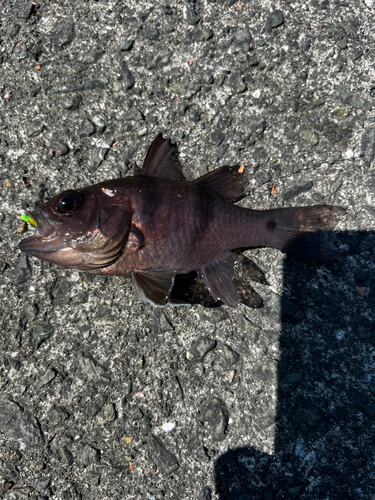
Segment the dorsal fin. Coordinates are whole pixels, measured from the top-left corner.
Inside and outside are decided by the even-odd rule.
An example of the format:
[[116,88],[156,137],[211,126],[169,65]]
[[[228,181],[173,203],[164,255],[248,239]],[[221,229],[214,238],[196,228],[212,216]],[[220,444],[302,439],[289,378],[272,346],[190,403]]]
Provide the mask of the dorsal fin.
[[194,180],[195,183],[202,185],[219,194],[222,199],[227,202],[234,202],[239,200],[245,196],[246,191],[246,187],[248,187],[248,170],[243,166],[222,166]]
[[136,165],[134,168],[134,175],[139,175],[157,177],[175,180],[184,180],[182,172],[182,168],[178,160],[178,153],[176,145],[172,144],[169,139],[164,139],[161,133],[159,133],[154,140],[151,145],[146,156],[142,169],[139,169]]

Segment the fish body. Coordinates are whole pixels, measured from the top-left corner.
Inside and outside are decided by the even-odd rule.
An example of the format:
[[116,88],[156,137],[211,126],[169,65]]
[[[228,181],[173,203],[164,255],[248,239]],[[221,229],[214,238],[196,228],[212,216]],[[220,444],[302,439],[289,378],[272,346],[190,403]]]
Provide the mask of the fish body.
[[298,207],[260,211],[247,209],[231,203],[244,197],[248,177],[243,167],[221,167],[191,182],[183,178],[176,147],[159,134],[150,147],[142,169],[135,167],[134,176],[111,180],[74,191],[65,191],[45,203],[29,215],[37,222],[37,229],[33,236],[20,242],[20,248],[30,254],[56,264],[93,273],[118,275],[132,273],[135,285],[142,300],[158,306],[166,305],[170,301],[175,275],[198,271],[213,297],[231,306],[238,305],[239,295],[232,281],[238,274],[238,264],[231,250],[238,248],[263,246],[275,248],[312,260],[325,262],[332,259],[334,248],[327,240],[326,231],[335,227],[343,208],[331,206]]

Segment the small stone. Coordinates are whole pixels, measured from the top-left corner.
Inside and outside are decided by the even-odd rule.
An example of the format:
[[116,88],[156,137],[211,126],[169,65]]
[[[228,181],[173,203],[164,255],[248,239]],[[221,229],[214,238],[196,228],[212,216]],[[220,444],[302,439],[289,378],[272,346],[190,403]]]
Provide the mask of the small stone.
[[254,59],[250,59],[249,62],[249,66],[251,67],[255,67],[259,65],[260,64],[260,60],[255,58]]
[[288,189],[282,194],[282,198],[286,201],[289,201],[301,194],[309,191],[313,186],[313,182],[311,181],[305,181],[296,184]]
[[183,18],[188,24],[193,26],[193,25],[197,24],[200,18],[198,14],[193,10],[185,6],[183,9]]
[[0,426],[4,435],[9,438],[18,440],[20,444],[22,443],[26,446],[32,446],[41,445],[43,442],[43,438],[40,431],[39,426],[35,418],[31,415],[23,410],[24,409],[11,400],[8,400],[0,403]]
[[269,14],[264,30],[266,32],[270,32],[271,30],[272,29],[277,27],[283,24],[284,23],[284,19],[282,11],[278,10],[275,10]]
[[241,326],[242,328],[245,332],[247,337],[251,342],[255,344],[258,341],[261,328],[250,320],[245,316],[242,316]]
[[159,470],[164,473],[169,474],[178,468],[179,464],[174,454],[168,450],[160,438],[152,434],[149,436],[148,443],[149,453],[152,459],[156,464]]
[[32,332],[34,340],[35,345],[35,349],[38,349],[42,343],[52,335],[54,330],[53,326],[47,321],[43,320],[41,320],[34,323],[33,331]]
[[79,105],[82,101],[82,97],[81,95],[77,95],[69,98],[62,102],[62,107],[65,109],[77,109]]
[[29,2],[18,2],[11,10],[12,14],[22,21],[27,21],[30,15],[33,8],[33,5]]
[[10,37],[12,38],[16,37],[19,32],[20,28],[18,24],[12,23],[5,29],[5,33]]
[[132,49],[133,45],[133,40],[123,40],[122,42],[121,40],[118,46],[118,49],[121,51],[129,51]]
[[307,129],[300,131],[299,135],[303,140],[313,146],[317,145],[319,142],[319,137],[317,133],[312,129]]
[[346,117],[350,114],[349,113],[348,109],[344,107],[341,108],[337,107],[339,108],[335,108],[333,112],[332,111],[333,116],[338,117]]
[[85,118],[81,125],[81,127],[79,131],[79,136],[82,137],[89,137],[95,133],[95,128],[91,121],[86,118]]
[[204,72],[202,76],[202,80],[205,84],[212,85],[214,83],[214,79],[212,75],[212,74]]
[[237,45],[245,52],[247,52],[250,48],[251,37],[248,28],[237,28],[234,32],[234,40],[236,44]]
[[198,123],[200,120],[201,119],[200,114],[198,111],[193,110],[189,110],[188,115],[189,120],[195,123]]
[[16,231],[21,234],[27,231],[27,226],[26,222],[21,222],[21,223],[18,227]]
[[347,48],[347,40],[345,39],[343,39],[337,42],[337,44],[338,48],[342,50],[343,50]]
[[292,112],[297,112],[299,108],[299,100],[297,99],[293,99],[289,101],[290,108],[294,111]]
[[197,500],[210,500],[212,499],[211,488],[207,486],[205,486],[199,493],[196,499]]
[[37,135],[38,134],[43,130],[44,126],[43,122],[39,120],[36,120],[32,122],[27,126],[27,132],[29,137],[32,137]]
[[94,360],[90,354],[83,354],[78,355],[78,359],[82,372],[91,380],[104,383],[110,383],[110,377],[105,369]]
[[135,83],[135,80],[127,65],[126,61],[122,61],[121,67],[121,71],[123,76],[123,80],[125,89],[127,90],[133,87]]
[[193,362],[198,363],[202,362],[207,354],[216,347],[216,340],[213,340],[207,337],[202,337],[194,342],[188,352],[190,355],[189,359]]
[[195,35],[195,39],[198,41],[206,41],[212,38],[213,36],[213,30],[209,28],[205,27],[201,27],[200,29],[196,31]]
[[149,40],[153,40],[154,41],[158,39],[160,34],[158,29],[155,27],[149,27],[144,30],[145,35]]
[[243,77],[233,74],[228,78],[228,83],[232,89],[234,93],[238,94],[246,91],[247,87],[244,81]]
[[87,467],[94,463],[96,463],[100,461],[100,454],[99,450],[96,449],[87,444],[85,444],[78,447],[77,452],[77,458],[80,463],[85,467]]
[[66,46],[72,42],[75,36],[75,26],[74,22],[58,21],[51,30],[50,34],[53,44],[58,48],[62,48]]
[[229,418],[229,414],[226,406],[224,401],[220,398],[214,397],[202,405],[200,410],[201,416],[201,421],[207,425],[207,429],[211,436],[212,442],[219,442],[224,440],[228,424]]
[[106,126],[106,124],[103,118],[99,115],[94,115],[96,116],[93,116],[91,121],[95,126],[96,132],[99,133],[103,133],[104,130]]
[[56,158],[64,155],[68,153],[69,149],[66,144],[65,141],[61,140],[54,140],[51,145],[51,149]]
[[12,180],[8,179],[6,179],[4,183],[5,188],[8,189],[12,189],[14,188],[14,184]]
[[56,406],[51,409],[48,413],[48,422],[50,426],[55,427],[59,425],[69,418],[70,415],[68,411],[64,408],[60,406]]
[[104,417],[107,422],[111,422],[115,420],[117,416],[117,411],[116,413],[115,405],[112,403],[108,404],[106,404],[103,409],[103,413]]
[[107,400],[106,396],[101,394],[97,394],[95,398],[90,401],[89,402],[86,409],[88,418],[92,418],[95,417],[100,411],[103,407]]
[[144,118],[142,113],[134,106],[124,113],[124,120],[129,121],[143,121]]
[[36,387],[39,389],[49,384],[56,376],[56,371],[53,369],[48,369],[39,379],[36,384]]
[[339,177],[338,177],[331,183],[330,184],[330,192],[333,194],[337,192],[341,187],[343,184],[343,179]]
[[360,49],[354,49],[352,53],[351,58],[353,62],[357,60],[363,55],[363,51]]
[[31,270],[28,258],[26,253],[21,251],[15,271],[15,280],[18,285],[21,284],[25,283],[31,276]]
[[225,134],[220,131],[214,131],[210,136],[210,140],[213,145],[218,146],[223,142],[225,138]]

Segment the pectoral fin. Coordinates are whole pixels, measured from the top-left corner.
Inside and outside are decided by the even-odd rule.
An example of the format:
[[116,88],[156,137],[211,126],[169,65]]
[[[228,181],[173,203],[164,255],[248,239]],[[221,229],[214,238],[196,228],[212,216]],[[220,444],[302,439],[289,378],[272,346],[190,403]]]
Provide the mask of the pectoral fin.
[[238,276],[235,269],[236,261],[232,253],[228,253],[221,259],[219,259],[201,268],[201,274],[204,281],[211,294],[215,300],[220,300],[229,306],[236,307],[240,300],[240,296],[233,283],[233,278]]
[[145,303],[150,303],[155,306],[164,306],[169,302],[171,290],[172,290],[176,274],[176,272],[168,270],[169,271],[158,271],[136,272],[133,273],[133,278],[134,284],[141,299]]

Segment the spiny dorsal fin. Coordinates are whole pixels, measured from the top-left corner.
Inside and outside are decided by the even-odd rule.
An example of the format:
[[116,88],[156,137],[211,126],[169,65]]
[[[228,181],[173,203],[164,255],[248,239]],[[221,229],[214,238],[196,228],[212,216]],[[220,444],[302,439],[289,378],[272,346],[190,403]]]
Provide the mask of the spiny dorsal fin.
[[176,272],[168,270],[166,271],[156,271],[134,272],[133,277],[134,284],[141,299],[145,303],[150,303],[155,306],[165,306],[169,301],[171,291],[175,280]]
[[245,196],[246,188],[248,185],[248,170],[243,166],[222,166],[200,177],[193,181],[196,183],[206,187],[220,195],[223,200],[227,202],[234,202],[239,200]]
[[135,166],[134,171],[134,175],[139,175],[157,177],[175,180],[184,180],[182,172],[182,168],[178,160],[178,153],[176,145],[172,144],[169,139],[164,139],[161,133],[159,133],[154,140],[151,145],[146,156],[142,170]]
[[223,258],[217,260],[201,268],[201,275],[208,289],[215,300],[220,300],[229,306],[236,307],[240,300],[240,296],[233,283],[233,278],[238,276],[235,268],[236,260],[232,253],[228,252]]

